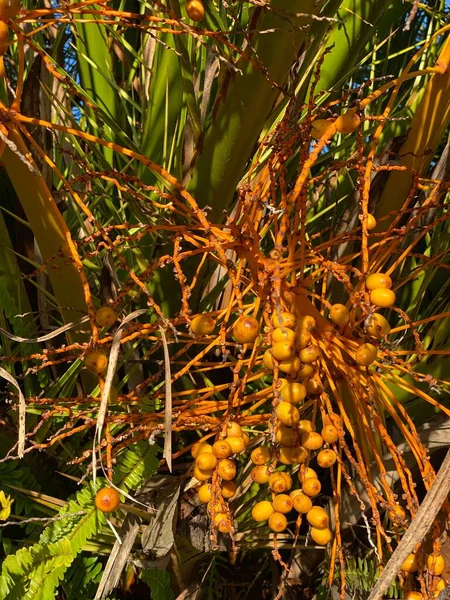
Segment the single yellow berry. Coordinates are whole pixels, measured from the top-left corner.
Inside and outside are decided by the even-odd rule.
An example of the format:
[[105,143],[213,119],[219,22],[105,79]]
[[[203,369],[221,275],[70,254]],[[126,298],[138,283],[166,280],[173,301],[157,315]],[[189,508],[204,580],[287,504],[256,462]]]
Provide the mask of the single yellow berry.
[[223,498],[229,499],[233,497],[236,493],[237,487],[236,483],[230,480],[228,481],[223,481],[221,485],[221,489]]
[[337,457],[336,453],[330,449],[324,449],[319,452],[316,458],[318,465],[323,468],[328,468],[335,464]]
[[372,364],[376,360],[377,356],[377,348],[373,345],[369,343],[365,343],[360,346],[357,351],[355,356],[355,360],[358,365],[363,366],[368,366]]
[[197,442],[192,446],[191,451],[191,453],[194,458],[197,458],[198,455],[204,453],[211,453],[213,452],[213,448],[210,444],[202,442]]
[[252,468],[250,475],[252,479],[255,483],[262,484],[268,483],[270,475],[268,471],[268,467],[265,465],[258,465]]
[[295,490],[299,493],[294,496],[293,501],[294,509],[298,512],[302,514],[306,514],[311,510],[312,506],[312,502],[309,496],[308,496],[301,490]]
[[319,433],[315,432],[306,432],[302,434],[301,440],[302,446],[308,450],[316,450],[322,447],[323,443],[323,438]]
[[295,346],[294,342],[285,341],[281,341],[273,344],[271,349],[272,355],[277,361],[283,361],[290,360],[294,356],[295,352]]
[[263,355],[263,364],[270,370],[274,370],[276,365],[270,349],[267,349]]
[[438,598],[441,591],[445,589],[447,589],[446,582],[441,578],[435,583],[432,597],[434,598]]
[[226,436],[229,437],[242,437],[243,435],[242,428],[237,422],[231,421],[227,423],[226,432]]
[[242,437],[228,436],[226,439],[232,450],[232,453],[235,454],[241,453],[245,448],[246,447],[244,438]]
[[300,368],[297,372],[297,376],[302,379],[304,379],[310,377],[314,374],[314,367],[310,364],[302,364]]
[[373,273],[367,277],[366,282],[366,286],[367,290],[372,291],[376,289],[382,288],[389,289],[392,287],[392,281],[389,275],[382,273]]
[[283,372],[291,375],[295,375],[299,370],[301,365],[300,359],[296,356],[291,357],[293,358],[283,361],[279,362],[278,366],[279,370]]
[[330,320],[334,323],[340,326],[345,326],[349,322],[350,318],[350,314],[347,308],[342,304],[334,304],[330,310]]
[[7,51],[8,49],[9,33],[9,29],[8,25],[4,21],[0,21],[0,55],[4,55]]
[[323,439],[326,443],[336,443],[339,438],[339,436],[338,431],[334,425],[325,425],[321,431],[321,435]]
[[300,414],[297,408],[292,404],[288,402],[281,401],[275,409],[275,413],[278,418],[283,424],[291,427],[299,423],[300,419]]
[[284,342],[289,342],[294,343],[296,336],[295,331],[289,328],[283,327],[278,327],[273,330],[271,335],[273,343]]
[[312,538],[317,545],[325,546],[331,541],[332,537],[332,532],[327,528],[323,529],[319,529],[312,526],[310,533]]
[[281,446],[279,450],[279,461],[283,464],[289,465],[302,463],[307,460],[309,456],[309,452],[305,448],[301,446],[293,447],[285,447]]
[[261,446],[254,449],[251,453],[250,458],[252,462],[256,465],[264,465],[268,463],[271,459],[269,448],[264,446]]
[[367,217],[367,230],[370,231],[374,229],[376,227],[377,223],[376,219],[375,218],[372,214],[368,214]]
[[20,0],[0,0],[0,19],[4,21],[14,18],[19,12],[21,7],[20,4]]
[[212,497],[211,489],[211,485],[209,484],[204,484],[198,489],[197,494],[200,502],[206,504],[211,501]]
[[406,516],[406,512],[405,511],[401,506],[395,504],[394,508],[388,511],[388,516],[389,520],[395,523],[401,523],[405,520]]
[[295,343],[297,352],[305,348],[310,345],[312,338],[311,334],[308,330],[302,329],[297,329],[296,334]]
[[274,512],[274,509],[272,505],[269,501],[260,501],[253,506],[251,513],[252,517],[255,521],[260,522],[267,521]]
[[278,512],[274,512],[269,518],[269,527],[272,531],[276,532],[280,532],[284,531],[287,527],[287,519],[284,514]]
[[99,350],[91,350],[86,353],[84,359],[84,363],[87,370],[93,373],[98,374],[102,373],[106,369],[108,362],[108,357],[103,351]]
[[423,595],[419,592],[415,591],[409,591],[405,596],[405,600],[424,600],[424,599]]
[[233,450],[227,440],[218,440],[213,444],[212,448],[212,452],[218,459],[227,458],[233,454]]
[[231,460],[227,459],[222,459],[218,462],[217,471],[221,478],[227,481],[231,480],[235,477],[236,473],[236,466]]
[[310,315],[299,315],[296,322],[298,330],[303,330],[312,331],[314,330],[316,326],[316,322],[315,318]]
[[226,513],[217,513],[214,518],[214,521],[218,529],[221,533],[227,534],[231,531],[232,525],[228,516]]
[[299,354],[299,358],[302,363],[308,364],[315,361],[320,357],[321,352],[318,346],[312,344],[312,345],[306,347],[300,350]]
[[305,494],[311,497],[314,497],[320,494],[321,489],[321,485],[318,479],[314,478],[306,478],[302,484],[302,489]]
[[272,321],[273,325],[277,328],[282,327],[292,329],[294,328],[296,323],[296,319],[295,315],[289,312],[281,312],[275,311],[272,317]]
[[200,453],[195,460],[195,463],[198,468],[203,471],[211,471],[215,468],[217,464],[217,460],[216,456],[212,453]]
[[310,377],[306,383],[306,386],[307,394],[311,396],[312,395],[320,395],[323,391],[323,386],[319,376],[318,373],[314,373],[311,378]]
[[117,320],[117,315],[115,311],[111,308],[107,306],[102,306],[96,313],[96,321],[99,327],[105,327],[110,328]]
[[190,323],[190,327],[193,333],[198,337],[212,334],[216,326],[216,321],[211,315],[201,314],[194,317]]
[[328,528],[329,522],[329,518],[327,512],[322,508],[317,506],[313,506],[307,513],[307,519],[311,526],[318,529],[323,529]]
[[282,400],[294,404],[298,404],[304,400],[306,396],[306,389],[304,385],[300,383],[296,382],[290,382],[283,386],[280,391],[280,395]]
[[204,6],[200,0],[188,0],[186,3],[186,12],[190,19],[196,22],[203,20],[205,15],[205,11]]
[[246,316],[241,316],[236,321],[233,326],[233,336],[236,342],[241,344],[245,344],[254,342],[257,338],[259,334],[260,330],[260,325],[258,321],[254,317]]
[[382,315],[378,313],[374,313],[368,317],[365,322],[365,328],[368,334],[376,338],[380,338],[389,334],[391,328],[386,318]]
[[269,476],[269,485],[272,491],[276,493],[283,493],[289,490],[292,484],[292,482],[290,486],[287,478],[286,478],[284,473],[280,472],[275,472]]
[[195,464],[193,471],[193,476],[199,481],[206,481],[212,477],[212,471],[208,470],[209,471],[204,471],[200,469]]
[[312,122],[311,127],[311,137],[314,139],[319,139],[326,134],[327,138],[333,136],[336,132],[336,126],[333,119],[317,119]]
[[370,292],[370,299],[371,303],[378,307],[383,308],[387,308],[391,306],[395,303],[396,298],[395,294],[392,290],[385,288],[378,288]]
[[360,125],[361,120],[355,109],[349,109],[344,113],[337,118],[335,122],[335,126],[337,131],[342,134],[348,134],[353,132],[357,130]]
[[306,432],[314,432],[315,430],[315,426],[312,421],[305,419],[301,419],[303,420],[300,420],[298,425],[299,433],[302,434]]
[[427,570],[435,576],[438,576],[442,574],[445,568],[445,560],[443,556],[439,554],[437,555],[432,554],[428,556],[427,561]]
[[419,567],[416,555],[414,554],[409,554],[408,556],[403,563],[401,569],[406,572],[411,573],[417,571]]
[[297,435],[295,431],[291,428],[281,426],[278,430],[275,437],[277,442],[281,444],[281,446],[286,447],[293,448],[299,445],[299,440]]
[[278,494],[273,498],[272,503],[274,510],[277,512],[285,514],[289,513],[293,508],[293,502],[289,495],[285,494]]
[[303,483],[306,479],[311,478],[315,478],[317,480],[318,476],[315,470],[309,467],[305,468],[302,468],[299,472],[298,477],[300,482]]

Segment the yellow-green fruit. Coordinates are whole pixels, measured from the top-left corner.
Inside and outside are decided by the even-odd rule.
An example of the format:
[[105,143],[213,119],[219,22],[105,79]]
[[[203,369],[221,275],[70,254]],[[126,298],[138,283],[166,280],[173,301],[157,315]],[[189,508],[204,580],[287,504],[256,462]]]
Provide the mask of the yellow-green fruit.
[[206,453],[211,453],[213,452],[213,448],[210,444],[202,442],[196,442],[192,447],[191,452],[192,456],[196,459],[199,454]]
[[269,518],[269,528],[273,531],[278,533],[284,531],[287,527],[287,519],[284,514],[278,512],[274,512]]
[[233,450],[227,440],[218,440],[213,444],[212,448],[212,452],[218,459],[227,458],[233,454]]
[[283,464],[289,465],[301,463],[308,459],[310,453],[306,449],[301,446],[293,447],[285,447],[281,446],[279,450],[279,461]]
[[330,318],[332,322],[340,326],[345,326],[349,322],[350,318],[350,314],[347,308],[342,304],[334,304],[330,310]]
[[370,231],[374,229],[376,227],[377,223],[377,222],[375,218],[372,214],[368,214],[367,217],[367,222],[366,227],[367,225],[367,230]]
[[359,116],[354,109],[349,109],[343,114],[338,117],[335,122],[335,126],[337,131],[342,134],[348,134],[353,132],[357,130],[360,124],[361,120]]
[[186,11],[190,19],[196,22],[203,20],[205,15],[205,11],[204,6],[200,0],[189,0],[186,4]]
[[363,366],[368,366],[376,360],[377,356],[377,350],[375,346],[369,343],[365,343],[360,346],[357,351],[355,356],[355,360],[358,365]]
[[323,468],[328,468],[335,464],[337,457],[336,453],[330,449],[324,449],[319,452],[316,458],[318,465]]
[[195,460],[196,465],[200,470],[205,471],[210,471],[215,468],[217,464],[217,460],[216,456],[212,453],[200,453]]
[[439,555],[432,555],[428,556],[427,561],[427,568],[434,576],[438,576],[442,574],[445,568],[445,560],[442,555],[438,554]]
[[303,349],[307,347],[311,343],[312,337],[309,331],[302,329],[297,329],[295,341],[296,349],[298,351]]
[[309,478],[313,478],[317,479],[319,477],[318,476],[315,470],[309,467],[305,468],[304,468],[300,471],[299,472],[298,477],[300,482],[303,483],[305,480]]
[[295,375],[299,370],[301,366],[300,360],[297,356],[293,356],[290,360],[281,361],[278,365],[279,370],[283,372],[288,374]]
[[322,508],[317,506],[313,506],[307,513],[307,519],[311,526],[318,529],[323,529],[328,528],[329,520],[327,512]]
[[13,18],[17,15],[20,10],[20,0],[0,0],[0,19],[5,21]]
[[326,134],[329,138],[336,133],[336,126],[333,119],[317,119],[311,123],[311,137],[314,139],[319,139]]
[[285,427],[281,426],[278,430],[275,437],[277,442],[281,444],[281,446],[286,447],[292,448],[296,447],[299,443],[298,437],[295,431],[289,427]]
[[99,327],[105,327],[110,328],[117,320],[117,315],[115,311],[111,308],[107,306],[102,306],[96,313],[96,321]]
[[293,404],[298,404],[303,401],[306,396],[306,389],[304,385],[300,383],[296,382],[290,382],[283,386],[280,391],[280,395],[282,400]]
[[214,330],[216,325],[216,321],[212,316],[208,315],[201,314],[193,318],[190,325],[192,332],[197,336],[201,336],[208,335],[212,334]]
[[335,443],[339,438],[339,436],[338,431],[334,425],[325,425],[321,431],[321,435],[323,439],[326,443]]
[[414,554],[409,554],[408,556],[403,563],[401,567],[403,571],[410,573],[417,571],[419,567],[416,555]]
[[223,479],[227,481],[231,480],[235,477],[236,473],[236,469],[235,465],[231,460],[227,459],[222,459],[218,462],[217,471],[219,476]]
[[296,323],[296,319],[295,315],[289,312],[282,311],[282,312],[275,311],[272,317],[272,323],[276,328],[281,327],[292,329],[294,328]]
[[271,459],[269,448],[264,446],[261,446],[254,449],[251,453],[250,457],[252,462],[256,465],[264,465],[268,463]]
[[300,420],[298,425],[299,433],[302,434],[306,432],[311,432],[315,431],[315,426],[312,421],[305,419],[301,419],[303,420]]
[[301,330],[305,330],[310,331],[314,330],[316,326],[316,323],[315,318],[310,315],[301,315],[297,317],[297,328]]
[[229,499],[233,497],[234,496],[236,492],[237,486],[234,481],[229,480],[231,481],[223,481],[221,485],[221,489],[223,498]]
[[193,470],[193,474],[195,478],[199,481],[206,481],[212,477],[212,471],[204,471],[200,469],[199,469],[197,465],[195,465]]
[[312,345],[306,347],[299,351],[299,358],[302,363],[308,364],[317,360],[320,356],[321,352],[318,346],[312,344]]
[[305,494],[311,497],[314,497],[320,494],[321,489],[321,485],[318,479],[312,478],[306,478],[302,484],[302,489]]
[[226,432],[226,436],[229,437],[243,437],[243,433],[241,427],[237,422],[231,421],[227,423]]
[[7,24],[3,21],[0,21],[0,55],[2,55],[6,53],[8,49],[9,32],[9,28]]
[[294,343],[296,338],[295,331],[291,329],[284,327],[278,327],[273,330],[271,335],[273,343],[284,342],[289,342]]
[[252,468],[250,475],[252,480],[256,483],[261,484],[265,484],[269,482],[270,475],[268,471],[268,467],[265,465],[258,465]]
[[283,424],[291,427],[297,424],[300,420],[300,414],[297,408],[292,404],[288,402],[281,401],[275,409],[275,413],[278,418]]
[[390,289],[392,286],[392,281],[389,275],[382,273],[373,273],[367,277],[366,282],[366,286],[367,290],[371,291],[382,288],[385,289]]
[[283,361],[290,360],[294,355],[295,351],[295,347],[294,342],[285,341],[281,341],[273,344],[271,349],[272,355],[277,361]]
[[278,494],[273,498],[272,503],[274,510],[277,512],[285,514],[289,513],[293,508],[293,502],[289,495],[285,494]]
[[392,290],[385,288],[379,288],[370,292],[370,299],[371,303],[378,307],[383,308],[387,308],[391,306],[395,303],[396,298],[395,294]]
[[320,529],[312,527],[310,532],[312,538],[317,545],[325,546],[331,541],[332,537],[332,532],[328,529]]
[[236,342],[243,344],[251,343],[255,341],[259,334],[260,330],[260,325],[258,321],[253,317],[247,316],[242,316],[238,318],[233,327],[233,336]]
[[203,484],[198,490],[197,494],[200,501],[201,502],[206,504],[211,501],[212,497],[211,489],[211,485],[209,484]]
[[303,491],[299,491],[301,492],[295,496],[293,500],[294,509],[298,512],[302,514],[306,514],[311,510],[312,506],[312,502],[309,496],[307,496]]
[[108,364],[108,359],[107,355],[103,352],[99,350],[93,350],[87,352],[84,358],[84,363],[87,370],[93,373],[98,374],[102,373],[106,368]]
[[286,478],[284,473],[280,472],[276,472],[269,476],[269,485],[272,491],[276,493],[283,493],[289,490],[291,486]]
[[272,505],[269,501],[260,501],[253,506],[251,513],[252,517],[255,521],[260,522],[267,521],[274,512],[274,509]]
[[243,437],[227,436],[226,440],[230,446],[233,454],[241,453],[245,448],[246,446]]
[[225,513],[217,513],[215,517],[214,516],[214,521],[218,529],[221,533],[227,534],[231,531],[232,525],[227,514]]
[[368,334],[376,338],[380,338],[389,334],[391,328],[389,323],[386,318],[382,315],[378,313],[374,313],[368,317],[365,322],[365,328]]
[[322,447],[323,443],[323,439],[319,433],[313,432],[306,432],[302,434],[301,440],[302,446],[308,450],[316,450]]

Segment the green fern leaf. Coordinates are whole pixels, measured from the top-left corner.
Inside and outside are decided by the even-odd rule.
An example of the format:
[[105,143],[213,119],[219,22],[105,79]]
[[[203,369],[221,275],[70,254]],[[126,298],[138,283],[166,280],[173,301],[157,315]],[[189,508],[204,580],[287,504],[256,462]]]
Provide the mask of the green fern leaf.
[[157,471],[159,464],[159,460],[155,454],[161,449],[156,445],[151,445],[143,441],[129,447],[122,455],[115,470],[114,484],[126,491],[139,487],[145,479],[150,479]]
[[143,569],[140,574],[140,578],[148,585],[151,591],[151,596],[152,600],[173,600],[175,597],[171,588],[170,575],[167,571],[159,569]]

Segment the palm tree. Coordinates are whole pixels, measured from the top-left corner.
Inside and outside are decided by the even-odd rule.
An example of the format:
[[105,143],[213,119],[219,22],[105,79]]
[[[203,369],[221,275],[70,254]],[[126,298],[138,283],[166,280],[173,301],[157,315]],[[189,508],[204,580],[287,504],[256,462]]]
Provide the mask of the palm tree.
[[[396,546],[417,554],[417,570],[392,582],[391,595],[414,591],[433,594],[444,584],[440,571],[442,521],[436,519],[428,537],[399,545],[440,465],[441,453],[429,454],[425,431],[444,429],[448,414],[445,366],[448,354],[448,127],[450,119],[450,53],[448,4],[443,0],[424,3],[363,0],[307,0],[259,2],[143,1],[22,2],[0,0],[1,95],[0,99],[1,207],[1,340],[5,397],[12,398],[2,417],[6,432],[0,461],[3,519],[24,520],[30,529],[22,536],[2,534],[6,554],[0,577],[0,598],[119,598],[138,576],[158,599],[195,589],[190,597],[217,597],[217,581],[227,581],[223,598],[243,598],[259,578],[267,579],[270,552],[278,597],[299,593],[297,586],[367,593]],[[216,550],[250,549],[251,560],[232,568]],[[277,497],[292,486],[314,511],[288,512],[296,500]],[[122,494],[118,512],[109,520],[104,516],[118,498],[111,487]],[[140,548],[153,552],[157,567],[138,558]],[[206,542],[193,534],[200,521],[211,533]],[[97,491],[107,486],[111,505],[99,504]],[[225,451],[193,444],[226,440]],[[181,519],[186,537],[174,534],[173,519]],[[121,553],[115,535],[126,540]]]

